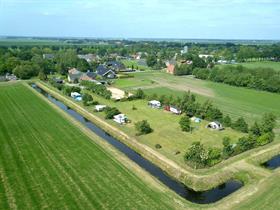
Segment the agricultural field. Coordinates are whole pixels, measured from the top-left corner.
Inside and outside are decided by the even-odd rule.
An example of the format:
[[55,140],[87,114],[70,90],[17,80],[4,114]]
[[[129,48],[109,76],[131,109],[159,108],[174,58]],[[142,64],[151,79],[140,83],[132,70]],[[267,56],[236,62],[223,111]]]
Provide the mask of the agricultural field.
[[52,209],[172,209],[179,206],[174,204],[173,194],[165,190],[153,180],[142,180],[128,168],[120,163],[117,158],[107,152],[94,141],[99,138],[95,135],[93,140],[83,132],[57,109],[52,107],[29,88],[21,83],[6,85],[3,82],[0,86],[0,146],[0,209],[41,209],[45,208]]

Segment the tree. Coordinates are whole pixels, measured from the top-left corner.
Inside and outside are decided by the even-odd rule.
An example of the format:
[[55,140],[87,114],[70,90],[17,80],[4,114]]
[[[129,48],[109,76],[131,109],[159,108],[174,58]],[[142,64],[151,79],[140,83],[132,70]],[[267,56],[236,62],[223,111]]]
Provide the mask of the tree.
[[263,117],[260,128],[262,132],[263,133],[272,132],[276,124],[276,116],[274,114],[270,113],[266,113]]
[[191,131],[191,122],[189,117],[188,116],[184,116],[180,119],[179,123],[182,130],[182,131],[189,132]]
[[42,71],[40,71],[38,75],[38,78],[43,81],[47,80],[47,75]]
[[104,110],[105,114],[105,118],[108,119],[113,119],[114,116],[120,114],[121,113],[116,107],[110,108],[112,107],[106,107]]
[[144,91],[143,90],[139,88],[138,90],[137,88],[136,94],[135,92],[134,98],[139,99],[144,99],[145,97]]
[[87,61],[83,59],[79,59],[77,62],[77,69],[78,69],[83,72],[87,72],[85,71],[90,70],[90,66],[88,62]]
[[22,64],[17,66],[13,71],[13,72],[18,78],[23,79],[29,79],[34,76],[37,76],[39,71],[39,67],[36,65],[32,65],[28,62],[24,62],[26,63],[22,63]]
[[154,130],[150,127],[150,124],[146,121],[148,120],[144,120],[140,121],[136,123],[135,122],[135,127],[137,131],[137,135],[141,135],[150,133]]
[[262,132],[260,127],[258,123],[256,121],[250,129],[250,133],[253,135],[258,137],[261,136]]
[[237,149],[236,148],[237,153],[243,152],[248,150],[254,148],[256,141],[254,137],[252,136],[248,136],[250,137],[242,137],[238,139],[237,145],[236,147]]
[[224,126],[227,127],[231,127],[232,122],[230,117],[228,115],[224,117],[223,122]]
[[157,63],[157,57],[154,55],[151,55],[147,56],[147,57],[146,61],[148,66],[150,67],[154,67]]
[[90,104],[88,103],[93,101],[93,98],[90,94],[84,93],[82,97],[83,103],[86,107],[87,106]]
[[208,156],[207,165],[210,166],[214,165],[221,161],[221,149],[219,148],[213,147],[213,148],[211,147],[209,148],[208,149]]
[[232,146],[230,142],[231,141],[229,137],[224,137],[223,140],[223,154],[225,158],[226,158],[230,157],[233,153],[234,151]]
[[273,133],[269,132],[270,133],[266,133],[262,135],[257,138],[256,142],[258,146],[262,146],[269,143],[273,141],[274,135]]
[[189,148],[184,157],[186,161],[187,161],[194,165],[194,168],[200,167],[204,167],[207,163],[207,162],[209,155],[208,151],[205,150],[203,144],[202,144],[199,142],[194,142]]
[[233,123],[232,128],[239,131],[246,133],[248,133],[248,125],[244,119],[245,118],[241,117],[237,119],[236,122]]

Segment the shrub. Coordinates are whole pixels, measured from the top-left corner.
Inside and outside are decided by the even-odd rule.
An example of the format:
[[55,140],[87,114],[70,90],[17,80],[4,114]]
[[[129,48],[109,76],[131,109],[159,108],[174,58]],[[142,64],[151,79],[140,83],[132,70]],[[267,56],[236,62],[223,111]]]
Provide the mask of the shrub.
[[258,137],[256,140],[257,145],[260,146],[267,144],[273,141],[274,135],[273,133],[269,132],[270,133],[266,133]]
[[153,131],[151,127],[150,128],[150,124],[146,121],[148,120],[143,120],[141,121],[140,121],[136,123],[135,122],[135,127],[137,131],[137,135],[141,135],[151,133]]
[[85,106],[88,106],[91,101],[93,101],[93,99],[91,95],[86,93],[85,94],[84,93],[82,97],[83,103]]
[[163,147],[159,144],[156,144],[155,147],[157,149],[161,149]]
[[238,131],[245,132],[243,133],[248,133],[248,125],[244,119],[245,118],[241,117],[237,119],[236,122],[233,123],[232,128]]
[[189,132],[191,131],[191,125],[190,118],[188,116],[184,116],[180,119],[179,123],[182,130],[182,131]]
[[105,114],[105,119],[113,119],[115,115],[117,115],[121,113],[117,108],[113,107],[114,108],[108,107],[107,106],[104,110]]
[[231,127],[232,123],[231,119],[228,115],[224,117],[223,122],[224,126],[227,127]]
[[132,107],[132,110],[137,110],[137,109],[134,104]]

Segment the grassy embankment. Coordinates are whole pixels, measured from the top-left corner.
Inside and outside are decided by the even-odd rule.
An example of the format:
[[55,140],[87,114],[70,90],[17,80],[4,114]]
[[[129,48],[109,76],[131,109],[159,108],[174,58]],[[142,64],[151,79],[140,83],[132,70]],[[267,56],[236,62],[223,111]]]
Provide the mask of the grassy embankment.
[[138,176],[146,177],[145,172],[136,176],[131,170],[131,165],[124,157],[121,161],[128,164],[126,168],[118,161],[120,154],[114,152],[108,153],[96,142],[101,141],[93,134],[94,142],[63,115],[35,94],[27,87],[19,83],[12,85],[0,85],[0,108],[1,112],[0,119],[0,176],[0,209],[40,209],[44,208],[55,209],[135,209],[169,209],[177,207],[173,200],[173,193],[166,191],[151,179],[144,181]]

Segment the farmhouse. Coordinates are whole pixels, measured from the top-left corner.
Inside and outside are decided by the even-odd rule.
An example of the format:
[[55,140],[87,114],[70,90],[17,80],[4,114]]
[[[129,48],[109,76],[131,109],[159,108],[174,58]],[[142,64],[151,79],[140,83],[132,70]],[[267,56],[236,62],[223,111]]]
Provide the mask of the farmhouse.
[[117,114],[119,115],[115,115],[113,120],[118,123],[121,124],[123,124],[127,122],[127,117],[123,114]]
[[153,108],[160,108],[161,107],[161,103],[160,102],[155,100],[152,100],[148,102],[148,105]]
[[7,73],[6,75],[6,79],[10,81],[15,80],[17,80],[17,77],[13,74]]
[[170,74],[174,74],[176,62],[176,60],[172,59],[174,60],[167,61],[166,63],[167,71],[166,72]]
[[88,71],[88,72],[82,74],[80,78],[78,79],[81,81],[94,81],[97,76],[97,74],[93,72]]
[[86,60],[89,64],[91,62],[100,60],[100,57],[98,55],[90,54],[80,54],[77,56],[81,59],[83,59]]
[[110,69],[103,65],[99,65],[97,68],[97,74],[102,77],[105,78],[107,78],[112,79],[116,77],[116,75],[114,71]]
[[99,112],[102,111],[106,108],[106,105],[96,105],[95,108],[95,110]]
[[210,128],[216,130],[223,130],[223,127],[221,123],[217,121],[213,121],[215,122],[210,122],[207,126],[207,128]]
[[72,83],[77,82],[78,82],[81,76],[82,76],[82,72],[81,72],[75,68],[71,68],[73,69],[68,70],[68,81]]

